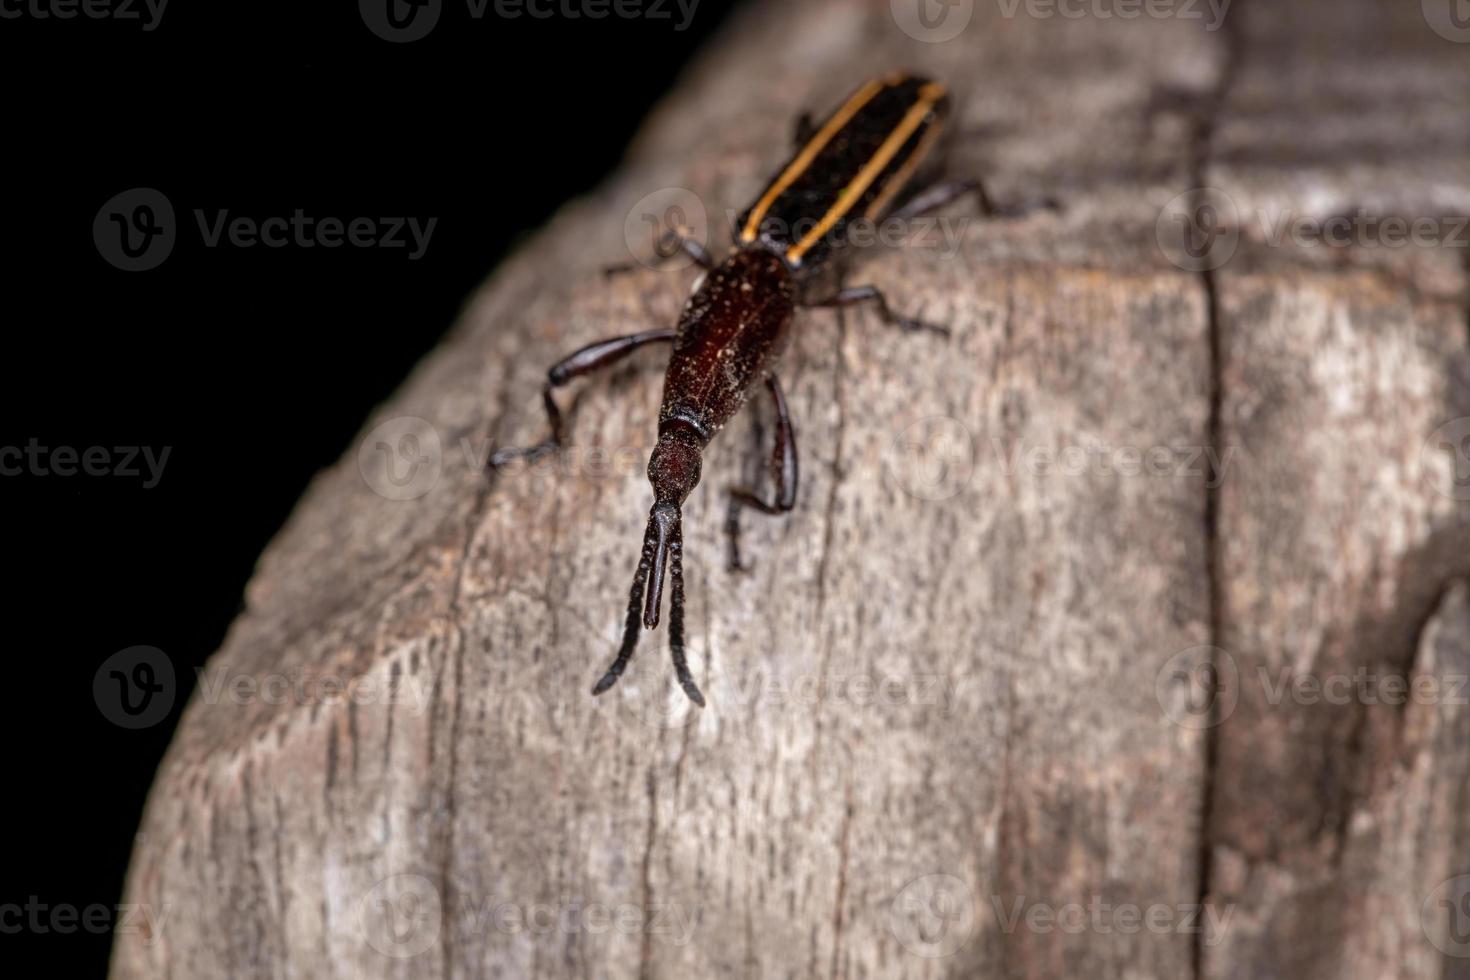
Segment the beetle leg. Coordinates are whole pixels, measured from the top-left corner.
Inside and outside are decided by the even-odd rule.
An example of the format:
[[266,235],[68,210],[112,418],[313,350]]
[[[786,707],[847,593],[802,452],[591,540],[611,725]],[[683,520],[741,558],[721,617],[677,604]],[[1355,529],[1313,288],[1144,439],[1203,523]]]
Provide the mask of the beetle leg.
[[[724,531],[728,541],[727,569],[732,572],[746,571],[750,567],[743,563],[741,556],[739,511],[742,507],[738,501],[728,494],[729,489],[727,486],[727,512]],[[758,415],[753,415],[750,436],[756,452],[747,457],[742,465],[742,480],[748,484],[758,481],[762,465],[761,453],[765,444],[764,428]]]
[[883,293],[873,285],[860,285],[841,289],[828,299],[807,305],[819,308],[842,308],[868,302],[874,304],[880,316],[885,322],[909,332],[929,330],[947,337],[950,333],[948,326],[930,323],[914,318],[904,317],[894,313],[890,307]]
[[1058,210],[1059,206],[1056,200],[1050,197],[1025,200],[1016,204],[997,205],[982,181],[977,178],[944,181],[930,185],[918,191],[889,216],[900,221],[913,219],[942,207],[968,194],[974,193],[982,215],[989,218],[1016,218],[1038,209]]
[[729,488],[729,504],[725,529],[730,541],[730,569],[739,571],[747,566],[741,565],[739,547],[739,514],[742,507],[750,507],[768,515],[777,515],[788,512],[795,506],[799,476],[796,442],[786,401],[776,376],[772,373],[767,380],[767,386],[772,398],[776,414],[775,444],[769,463],[769,470],[776,493],[775,503],[769,503],[752,488],[733,486]]
[[817,128],[809,111],[804,111],[796,119],[793,135],[795,146],[799,149],[805,146],[817,132]]
[[[670,260],[682,252],[689,257],[701,268],[707,271],[713,268],[716,262],[701,242],[685,235],[680,230],[670,229],[661,236],[655,247],[655,254],[652,260],[654,265],[660,265]],[[635,271],[645,263],[631,261],[606,266],[603,270],[604,277],[611,277]]]
[[909,220],[921,216],[946,205],[968,194],[975,194],[982,214],[988,217],[995,215],[996,209],[982,181],[978,179],[965,179],[942,181],[923,188],[915,193],[901,206],[893,211],[890,217],[899,221]]
[[500,449],[489,458],[488,467],[493,470],[516,458],[527,458],[533,462],[562,446],[565,438],[565,421],[553,395],[554,390],[574,380],[616,363],[647,344],[674,341],[674,329],[659,329],[604,340],[585,346],[554,365],[548,372],[548,381],[541,394],[551,431],[550,437],[531,447]]

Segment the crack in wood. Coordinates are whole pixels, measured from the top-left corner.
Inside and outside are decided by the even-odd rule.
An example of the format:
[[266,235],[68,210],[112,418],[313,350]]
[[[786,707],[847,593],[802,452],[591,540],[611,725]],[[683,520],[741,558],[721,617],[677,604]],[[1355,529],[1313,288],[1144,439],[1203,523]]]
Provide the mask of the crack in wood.
[[[1224,474],[1216,461],[1223,458],[1224,344],[1220,289],[1216,271],[1208,268],[1199,273],[1206,300],[1210,372],[1205,443],[1213,449],[1205,487],[1204,532],[1208,604],[1208,630],[1210,647],[1219,648],[1224,636],[1224,595],[1220,513]],[[1189,167],[1194,188],[1207,189],[1216,129],[1244,53],[1244,31],[1239,24],[1244,11],[1238,8],[1234,17],[1226,20],[1224,61],[1214,88],[1201,102],[1191,104],[1197,113],[1194,121]],[[1213,857],[1213,810],[1215,803],[1215,772],[1219,762],[1219,702],[1212,690],[1209,723],[1204,732],[1199,818],[1199,845],[1196,860],[1196,908],[1203,911],[1211,893]],[[1196,980],[1202,980],[1205,968],[1205,932],[1195,932],[1191,947],[1191,970]],[[1219,665],[1212,651],[1210,657],[1211,683],[1217,685]]]

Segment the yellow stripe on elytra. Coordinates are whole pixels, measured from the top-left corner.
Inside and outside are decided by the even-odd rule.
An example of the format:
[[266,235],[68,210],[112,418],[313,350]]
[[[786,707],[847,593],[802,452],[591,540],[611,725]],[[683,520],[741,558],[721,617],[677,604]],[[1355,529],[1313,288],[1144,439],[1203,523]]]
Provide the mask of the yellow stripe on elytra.
[[920,166],[943,129],[943,120],[937,120],[926,132],[910,155],[887,182],[863,214],[865,219],[874,219],[881,214],[894,196],[905,186],[915,170]]
[[752,210],[741,235],[742,241],[749,242],[753,240],[760,225],[776,198],[801,176],[820,152],[844,125],[884,87],[885,82],[875,79],[868,82],[856,92],[808,142],[799,154],[768,189]]
[[943,85],[932,82],[923,86],[918,93],[919,98],[873,156],[839,195],[835,203],[812,230],[785,253],[788,261],[794,265],[799,263],[803,255],[814,245],[853,207],[927,116],[935,104],[946,93]]

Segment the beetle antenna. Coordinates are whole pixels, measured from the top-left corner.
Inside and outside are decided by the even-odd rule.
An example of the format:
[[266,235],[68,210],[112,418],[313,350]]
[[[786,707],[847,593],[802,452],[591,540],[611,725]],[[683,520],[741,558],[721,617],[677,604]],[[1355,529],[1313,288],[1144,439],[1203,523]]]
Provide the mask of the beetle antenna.
[[613,663],[592,689],[593,696],[603,694],[618,682],[633,654],[640,634],[640,627],[655,628],[658,622],[664,574],[667,569],[672,580],[670,603],[670,636],[672,656],[678,682],[688,697],[701,707],[706,703],[688,668],[684,644],[684,582],[682,570],[682,539],[681,514],[678,506],[665,503],[656,503],[650,514],[639,562],[630,591],[622,643]]
[[594,696],[602,694],[617,683],[632,656],[639,637],[645,585],[652,564],[656,542],[656,531],[651,518],[645,535],[640,559],[631,587],[622,643],[613,664],[591,690]]
[[689,699],[701,707],[705,707],[705,700],[689,671],[684,648],[684,583],[682,571],[682,529],[676,522],[674,527],[669,559],[672,583],[670,617],[670,636],[672,657],[678,681]]

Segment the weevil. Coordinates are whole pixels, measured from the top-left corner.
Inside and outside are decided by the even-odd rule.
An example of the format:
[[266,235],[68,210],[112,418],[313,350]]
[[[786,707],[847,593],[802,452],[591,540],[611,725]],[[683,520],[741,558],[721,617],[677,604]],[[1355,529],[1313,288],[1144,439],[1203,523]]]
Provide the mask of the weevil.
[[774,492],[769,500],[752,487],[731,487],[726,529],[731,538],[732,565],[738,565],[738,519],[742,507],[777,516],[793,509],[798,495],[798,461],[795,433],[775,368],[789,338],[794,315],[799,307],[835,308],[869,303],[885,321],[903,329],[947,334],[947,328],[894,314],[882,292],[870,285],[840,286],[850,239],[845,232],[855,221],[909,220],[974,191],[984,214],[995,212],[979,180],[952,180],[923,185],[915,178],[931,162],[948,114],[949,99],[942,83],[901,72],[865,82],[819,125],[803,114],[797,125],[795,153],[735,222],[735,239],[727,255],[717,263],[700,242],[673,228],[659,242],[660,258],[685,253],[704,270],[673,329],[657,329],[599,341],[578,350],[550,368],[542,399],[551,429],[549,439],[532,447],[503,449],[488,460],[493,470],[516,458],[537,458],[564,445],[567,430],[553,390],[615,363],[651,344],[672,344],[658,419],[658,437],[646,470],[655,495],[630,593],[621,645],[611,665],[591,689],[596,696],[616,685],[632,656],[642,628],[657,628],[665,577],[671,578],[669,639],[676,676],[687,697],[702,707],[705,701],[690,672],[685,654],[682,506],[700,480],[704,450],[755,390],[764,387],[775,410],[775,445],[768,465]]

